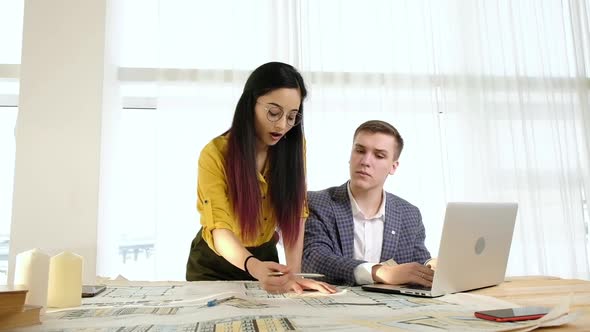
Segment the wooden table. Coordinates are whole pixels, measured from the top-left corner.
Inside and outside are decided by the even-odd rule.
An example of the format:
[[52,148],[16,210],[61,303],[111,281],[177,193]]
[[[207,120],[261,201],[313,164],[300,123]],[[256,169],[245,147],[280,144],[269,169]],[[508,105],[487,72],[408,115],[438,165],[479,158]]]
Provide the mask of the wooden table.
[[563,279],[552,277],[530,276],[532,277],[510,277],[503,283],[497,286],[478,290],[471,292],[473,293],[491,296],[521,305],[554,307],[567,296],[572,295],[572,300],[570,309],[572,312],[579,311],[582,313],[580,317],[572,323],[564,326],[552,328],[544,328],[543,331],[590,331],[590,281],[573,279]]

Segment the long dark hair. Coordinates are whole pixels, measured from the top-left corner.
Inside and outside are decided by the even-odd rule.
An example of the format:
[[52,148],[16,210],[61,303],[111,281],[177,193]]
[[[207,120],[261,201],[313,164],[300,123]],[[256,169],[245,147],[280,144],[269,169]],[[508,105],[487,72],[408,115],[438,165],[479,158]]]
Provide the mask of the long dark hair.
[[[256,156],[255,107],[258,97],[280,88],[294,88],[300,91],[301,99],[299,114],[303,120],[303,101],[307,94],[303,79],[299,72],[290,65],[278,62],[270,62],[259,67],[252,72],[246,83],[242,94],[237,104],[229,134],[227,154],[225,160],[225,168],[227,173],[229,198],[242,230],[242,241],[255,239],[260,228],[258,221],[261,211],[262,199],[257,176]],[[270,179],[268,179],[270,202],[286,245],[289,246],[295,243],[300,230],[300,220],[306,192],[304,161],[303,121],[299,121],[279,142],[269,148],[269,169]]]

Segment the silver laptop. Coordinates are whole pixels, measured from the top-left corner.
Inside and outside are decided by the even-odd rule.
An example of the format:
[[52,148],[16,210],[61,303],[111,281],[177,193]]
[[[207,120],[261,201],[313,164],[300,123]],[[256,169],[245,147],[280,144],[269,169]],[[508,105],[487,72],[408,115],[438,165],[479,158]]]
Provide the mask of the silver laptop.
[[389,293],[394,293],[428,297],[435,297],[448,294],[496,285],[504,281],[507,264],[518,207],[517,203],[448,203],[446,210],[444,224],[439,249],[438,261],[431,289],[417,285],[395,285],[375,284],[362,286],[363,290]]

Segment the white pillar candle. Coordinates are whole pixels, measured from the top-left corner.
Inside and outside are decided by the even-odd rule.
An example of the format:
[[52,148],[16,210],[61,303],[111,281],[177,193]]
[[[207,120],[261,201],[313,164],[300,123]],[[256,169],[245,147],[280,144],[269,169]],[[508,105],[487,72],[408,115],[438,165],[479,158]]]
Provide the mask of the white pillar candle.
[[51,257],[49,269],[48,296],[48,307],[54,307],[59,308],[81,306],[83,259],[81,256],[68,252],[63,252],[55,256]]
[[26,304],[31,305],[39,305],[45,307],[47,306],[48,280],[50,256],[36,248],[20,253],[16,257],[14,285],[22,285],[28,290],[26,298]]

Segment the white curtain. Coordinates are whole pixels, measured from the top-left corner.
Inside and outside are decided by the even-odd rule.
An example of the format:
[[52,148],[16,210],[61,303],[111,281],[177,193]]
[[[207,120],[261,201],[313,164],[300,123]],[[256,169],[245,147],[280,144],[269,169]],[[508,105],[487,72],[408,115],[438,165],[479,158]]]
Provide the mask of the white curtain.
[[[589,1],[303,1],[152,1],[126,0],[123,14],[121,87],[126,107],[119,122],[119,152],[109,161],[117,171],[111,177],[113,188],[109,230],[119,247],[119,256],[112,258],[113,265],[98,273],[109,275],[120,273],[132,279],[183,279],[189,244],[200,226],[195,207],[196,162],[202,146],[229,127],[237,99],[249,72],[262,63],[275,60],[291,63],[303,73],[311,93],[305,105],[305,128],[308,150],[308,185],[311,191],[342,184],[348,179],[348,160],[354,128],[368,119],[387,120],[399,129],[406,142],[397,173],[387,181],[385,188],[420,207],[427,231],[427,246],[435,257],[437,253],[445,206],[449,201],[516,201],[520,205],[508,268],[508,275],[540,274],[589,279],[587,198],[590,193],[590,54]],[[124,264],[122,251],[136,249],[138,256],[126,255]]]
[[18,110],[17,106],[19,86],[19,67],[21,52],[21,46],[24,0],[15,0],[13,1],[0,1],[0,285],[5,285],[7,280],[8,256],[12,210],[13,182],[14,176],[15,144],[15,125]]

